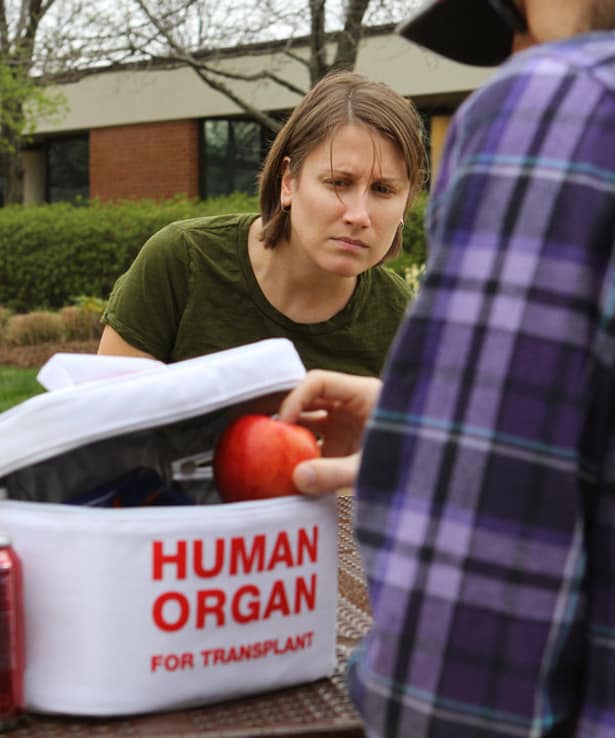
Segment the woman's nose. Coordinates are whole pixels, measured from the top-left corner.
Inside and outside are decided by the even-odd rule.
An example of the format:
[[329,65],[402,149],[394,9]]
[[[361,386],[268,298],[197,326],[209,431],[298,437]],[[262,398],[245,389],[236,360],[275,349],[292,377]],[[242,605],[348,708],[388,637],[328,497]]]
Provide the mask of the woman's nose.
[[344,220],[349,223],[359,225],[365,227],[369,226],[371,222],[369,210],[369,195],[367,192],[355,191],[356,192],[346,194],[343,198],[345,207],[344,216]]

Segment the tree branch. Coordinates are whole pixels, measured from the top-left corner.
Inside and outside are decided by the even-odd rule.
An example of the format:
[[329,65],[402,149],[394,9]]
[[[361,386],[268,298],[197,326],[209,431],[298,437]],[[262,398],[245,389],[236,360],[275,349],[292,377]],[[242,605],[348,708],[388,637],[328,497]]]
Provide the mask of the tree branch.
[[5,0],[0,0],[0,51],[3,55],[9,51],[9,35],[7,18]]
[[350,0],[347,9],[346,17],[343,31],[338,34],[336,55],[332,67],[336,69],[348,69],[352,70],[355,66],[359,48],[359,43],[363,34],[363,20],[369,4],[369,0]]
[[152,23],[164,37],[171,50],[167,60],[189,66],[211,88],[221,93],[237,105],[251,117],[267,128],[275,132],[281,128],[281,124],[277,120],[250,104],[216,76],[225,78],[251,82],[261,79],[269,79],[302,97],[305,92],[290,82],[266,70],[249,75],[244,75],[214,68],[202,61],[195,58],[193,54],[180,48],[164,26],[151,13],[142,0],[136,0]]
[[301,64],[309,70],[310,64],[309,59],[306,59],[300,55],[294,52],[290,48],[286,48],[283,53],[291,59]]
[[326,56],[325,13],[326,0],[309,0],[310,18],[311,31],[310,36],[310,78],[312,86],[325,75],[328,70]]
[[[289,81],[272,72],[265,70],[251,74],[244,74],[232,72],[213,67],[193,58],[190,64],[193,68],[203,69],[206,73],[218,75],[225,78],[230,79],[247,82],[253,82],[261,80],[268,79],[295,94],[302,97],[306,94],[307,90],[300,88]],[[186,57],[181,60],[186,64]]]
[[234,102],[251,117],[262,124],[262,125],[275,133],[281,129],[282,125],[279,121],[273,118],[262,111],[252,106],[239,96],[225,84],[217,80],[211,78],[202,68],[193,66],[192,68],[196,73],[208,86],[224,95],[229,99]]

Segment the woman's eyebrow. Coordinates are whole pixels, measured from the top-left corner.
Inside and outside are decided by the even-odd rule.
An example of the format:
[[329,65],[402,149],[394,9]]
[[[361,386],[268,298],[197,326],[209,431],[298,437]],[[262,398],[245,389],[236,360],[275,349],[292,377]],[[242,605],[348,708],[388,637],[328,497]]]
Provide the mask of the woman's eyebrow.
[[[340,176],[352,177],[356,177],[356,172],[351,169],[346,169],[342,167],[327,167],[322,169],[322,173],[327,174],[332,174]],[[389,176],[373,173],[372,180],[375,181],[387,183],[401,183],[406,181],[406,178],[393,176]]]
[[402,184],[407,181],[407,178],[403,178],[391,176],[376,176],[372,179],[375,181],[387,184]]
[[355,176],[357,172],[355,172],[350,169],[346,169],[339,167],[332,167],[328,166],[322,168],[322,172],[327,173],[331,173],[339,175],[350,176]]

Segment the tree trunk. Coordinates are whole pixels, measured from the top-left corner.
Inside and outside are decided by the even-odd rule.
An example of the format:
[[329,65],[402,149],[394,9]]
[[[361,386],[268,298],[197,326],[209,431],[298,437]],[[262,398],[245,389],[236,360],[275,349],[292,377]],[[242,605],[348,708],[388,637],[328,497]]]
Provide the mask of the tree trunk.
[[22,205],[24,196],[24,176],[23,163],[21,155],[21,149],[17,142],[16,151],[9,153],[4,153],[2,157],[3,161],[3,171],[5,179],[5,187],[3,192],[5,205]]
[[340,32],[337,41],[337,53],[331,68],[338,70],[347,70],[351,71],[355,68],[359,47],[359,43],[363,34],[363,27],[362,23],[370,0],[350,0],[347,9],[345,22],[343,31]]
[[326,74],[329,68],[327,64],[326,51],[325,18],[325,10],[326,0],[310,0],[310,14],[311,22],[310,45],[310,83],[312,87]]
[[24,198],[24,171],[21,151],[19,148],[16,152],[6,155],[7,163],[6,190],[4,199],[5,205],[14,204],[23,204]]
[[3,204],[22,204],[24,197],[24,172],[21,152],[22,148],[21,139],[17,131],[7,126],[0,126],[0,174],[3,178]]

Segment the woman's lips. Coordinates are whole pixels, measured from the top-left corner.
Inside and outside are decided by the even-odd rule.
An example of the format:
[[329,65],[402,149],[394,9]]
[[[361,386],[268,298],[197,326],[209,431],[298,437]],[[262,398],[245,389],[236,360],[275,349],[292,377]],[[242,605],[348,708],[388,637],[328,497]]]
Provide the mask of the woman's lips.
[[360,240],[347,237],[334,237],[334,240],[344,245],[356,248],[368,248],[368,244]]

